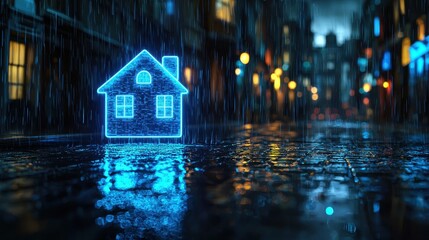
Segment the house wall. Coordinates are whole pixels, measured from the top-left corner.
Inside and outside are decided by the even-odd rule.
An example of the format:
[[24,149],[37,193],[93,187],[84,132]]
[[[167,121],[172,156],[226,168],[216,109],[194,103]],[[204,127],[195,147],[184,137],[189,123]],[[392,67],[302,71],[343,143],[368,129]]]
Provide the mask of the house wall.
[[129,93],[110,93],[106,95],[108,107],[107,108],[107,127],[106,136],[134,136],[138,137],[165,136],[181,136],[181,118],[182,120],[181,108],[182,96],[179,94],[173,94],[173,118],[166,118],[164,119],[156,118],[156,95],[152,94],[148,90],[144,93],[138,94],[132,94],[134,97],[134,118],[116,118],[116,110],[115,106],[116,102],[116,95],[121,94],[131,94]]

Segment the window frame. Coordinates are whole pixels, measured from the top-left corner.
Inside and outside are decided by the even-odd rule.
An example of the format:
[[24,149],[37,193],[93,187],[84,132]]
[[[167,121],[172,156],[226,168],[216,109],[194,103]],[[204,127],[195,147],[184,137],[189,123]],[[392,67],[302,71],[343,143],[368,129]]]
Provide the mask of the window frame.
[[[9,48],[8,71],[8,97],[9,101],[19,101],[24,99],[26,77],[27,59],[27,47],[25,43],[14,39],[9,40]],[[17,58],[15,58],[12,52],[12,43],[17,44],[18,49]],[[16,93],[14,98],[12,98],[11,89],[15,89]],[[16,73],[15,77],[18,79],[12,79],[13,75],[12,72],[15,67]],[[21,83],[19,79],[20,68],[21,69],[22,79]],[[21,46],[23,46],[24,53],[21,55],[20,50]],[[21,63],[20,58],[23,57],[23,62]],[[17,62],[13,61],[17,60]]]
[[[156,118],[166,119],[169,118],[173,118],[174,104],[174,100],[173,95],[157,95],[156,98]],[[167,105],[167,98],[172,98],[169,100],[171,100],[169,105]],[[170,113],[172,114],[167,114],[167,110],[168,110],[172,111]],[[162,113],[161,111],[162,109]]]
[[[116,95],[115,100],[115,114],[116,118],[134,118],[134,96],[132,95]],[[122,96],[123,100],[119,105],[118,102],[118,98],[121,98]],[[128,109],[131,108],[131,115],[128,115],[127,113],[127,109]],[[127,98],[130,98],[131,100],[131,104],[127,104]],[[118,113],[119,109],[123,109],[123,113],[118,115]]]
[[[142,71],[140,71],[136,76],[136,83],[139,84],[145,85],[147,84],[151,84],[152,82],[152,78],[151,74],[148,71],[144,70]],[[148,81],[144,81],[142,82],[138,80],[141,78],[138,78],[142,75],[147,75],[149,77],[149,81],[147,82]]]

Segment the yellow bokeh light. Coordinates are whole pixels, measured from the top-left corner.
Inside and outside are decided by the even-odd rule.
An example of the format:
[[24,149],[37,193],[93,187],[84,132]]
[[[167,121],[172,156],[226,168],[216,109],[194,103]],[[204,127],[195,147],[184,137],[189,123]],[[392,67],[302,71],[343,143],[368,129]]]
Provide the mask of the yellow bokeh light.
[[313,101],[317,101],[318,99],[318,94],[312,94],[312,99]]
[[275,90],[279,90],[281,85],[280,80],[280,78],[277,78],[274,83],[274,86]]
[[254,73],[252,77],[253,83],[255,86],[259,85],[259,75],[256,73]]
[[237,76],[241,74],[241,69],[237,68],[235,69],[235,73]]
[[277,75],[274,73],[272,73],[271,76],[270,76],[272,81],[276,80],[277,79]]
[[281,76],[283,72],[282,69],[278,68],[276,68],[274,72],[277,76]]
[[189,84],[191,83],[192,71],[190,67],[186,67],[184,70],[184,76],[187,83]]
[[247,52],[243,52],[240,56],[240,61],[244,64],[248,64],[250,60],[250,56]]
[[371,84],[368,83],[364,83],[363,88],[364,92],[369,93],[367,92],[371,91],[371,87],[372,89]]
[[316,94],[318,91],[317,87],[311,87],[311,92],[314,94]]
[[383,83],[383,87],[387,89],[389,86],[389,82],[385,81]]
[[292,80],[292,82],[291,80],[288,84],[289,89],[294,90],[297,86],[296,82]]

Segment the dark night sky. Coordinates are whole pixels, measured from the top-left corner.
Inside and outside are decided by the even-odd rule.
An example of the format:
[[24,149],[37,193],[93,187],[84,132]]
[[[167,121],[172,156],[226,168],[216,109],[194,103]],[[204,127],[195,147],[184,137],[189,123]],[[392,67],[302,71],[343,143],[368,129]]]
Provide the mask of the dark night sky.
[[350,37],[351,29],[351,17],[354,11],[360,13],[361,9],[363,0],[309,0],[308,2],[311,6],[313,17],[312,30],[314,33],[314,46],[324,46],[325,42],[324,36],[330,31],[332,31],[337,34],[337,39],[340,44],[346,39]]

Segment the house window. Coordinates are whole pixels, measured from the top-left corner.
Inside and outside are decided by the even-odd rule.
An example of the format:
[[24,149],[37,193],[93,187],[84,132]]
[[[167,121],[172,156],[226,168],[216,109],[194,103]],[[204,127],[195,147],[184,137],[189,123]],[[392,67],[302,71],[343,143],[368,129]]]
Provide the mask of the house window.
[[26,52],[25,45],[14,41],[10,41],[9,50],[9,59],[8,72],[9,100],[19,100],[23,98],[24,87],[25,67],[25,56]]
[[132,95],[117,95],[116,98],[116,118],[133,118],[134,116],[134,96]]
[[147,71],[141,71],[137,74],[136,81],[139,84],[151,84],[151,76],[149,72]]
[[159,118],[172,118],[173,116],[173,96],[171,95],[157,95],[156,98],[156,117]]
[[235,3],[234,0],[216,0],[215,6],[216,10],[216,18],[229,23],[233,23],[234,21],[233,17],[234,7]]

